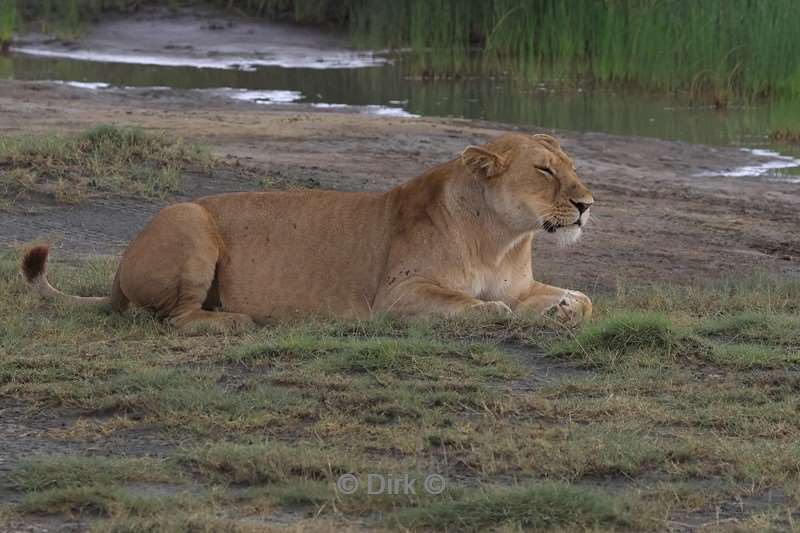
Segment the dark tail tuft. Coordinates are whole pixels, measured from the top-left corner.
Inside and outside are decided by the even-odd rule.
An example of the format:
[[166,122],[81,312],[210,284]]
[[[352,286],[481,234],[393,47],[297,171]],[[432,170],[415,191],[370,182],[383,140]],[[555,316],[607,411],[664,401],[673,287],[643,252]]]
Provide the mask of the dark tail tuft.
[[23,274],[28,282],[30,283],[34,281],[44,273],[49,251],[49,247],[46,245],[37,245],[27,251],[23,258],[21,267]]

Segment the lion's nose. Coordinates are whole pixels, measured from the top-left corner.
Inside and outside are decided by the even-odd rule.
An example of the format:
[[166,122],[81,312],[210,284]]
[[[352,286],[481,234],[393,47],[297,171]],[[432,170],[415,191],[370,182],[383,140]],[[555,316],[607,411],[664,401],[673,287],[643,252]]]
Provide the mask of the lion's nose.
[[583,201],[579,201],[571,200],[572,204],[577,208],[580,214],[581,214],[591,207],[593,203],[592,201],[587,202]]

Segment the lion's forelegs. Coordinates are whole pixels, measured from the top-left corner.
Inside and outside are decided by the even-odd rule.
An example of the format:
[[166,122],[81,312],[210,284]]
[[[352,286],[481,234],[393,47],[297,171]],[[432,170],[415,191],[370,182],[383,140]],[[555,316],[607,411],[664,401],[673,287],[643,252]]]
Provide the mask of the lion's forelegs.
[[506,315],[511,314],[511,310],[505,303],[498,301],[482,301],[463,292],[447,288],[432,282],[420,282],[408,283],[390,293],[388,297],[384,298],[382,304],[376,311],[380,311],[403,315],[436,314],[452,316],[467,312],[481,312]]
[[586,295],[578,291],[563,289],[534,281],[521,296],[513,311],[520,312],[531,310],[544,314],[552,313],[559,320],[570,323],[576,323],[590,318],[592,313],[592,302]]

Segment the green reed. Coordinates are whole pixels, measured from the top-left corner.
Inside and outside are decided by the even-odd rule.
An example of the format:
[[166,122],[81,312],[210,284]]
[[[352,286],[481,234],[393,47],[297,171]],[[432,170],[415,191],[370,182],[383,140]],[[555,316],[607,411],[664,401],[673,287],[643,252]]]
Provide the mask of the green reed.
[[[356,44],[370,47],[411,49],[423,75],[435,76],[461,75],[476,64],[466,58],[477,53],[481,67],[531,80],[555,80],[567,83],[590,82],[637,87],[662,92],[686,92],[724,104],[733,99],[773,95],[800,96],[800,31],[795,30],[800,17],[800,0],[327,0],[205,0],[232,11],[271,19],[346,28]],[[143,4],[164,4],[153,0],[15,0],[22,18],[50,21],[50,32],[78,33],[84,22],[109,9],[126,12]],[[13,26],[14,0],[0,0],[0,41],[5,27]],[[171,7],[199,5],[188,0],[168,0]]]
[[16,27],[16,21],[17,17],[16,4],[15,0],[0,0],[0,51],[6,51],[11,41],[13,33]]
[[[276,20],[283,20],[308,24],[318,24],[336,26],[345,26],[359,0],[205,0],[208,2],[232,10],[255,16],[261,16]],[[186,0],[173,0],[173,4],[188,4]]]
[[434,76],[459,75],[476,64],[465,59],[476,52],[485,67],[529,79],[626,85],[663,92],[679,91],[710,98],[723,105],[733,98],[771,95],[794,96],[800,94],[800,35],[796,28],[800,15],[800,3],[796,0],[395,0],[216,0],[217,4],[255,15],[306,23],[324,23],[348,28],[356,44],[380,48],[411,48],[423,74]]
[[480,48],[484,57],[499,60],[504,67],[531,79],[582,80],[627,84],[662,91],[688,91],[695,94],[709,94],[723,101],[734,96],[752,97],[775,93],[790,95],[800,94],[800,34],[796,29],[800,14],[800,2],[793,0],[406,0],[395,2],[362,0],[351,7],[350,28],[361,44],[373,46],[409,46],[415,50],[434,50],[446,58],[462,55],[471,49]]
[[[146,0],[0,0],[0,7],[4,1],[11,5],[16,4],[18,16],[15,25],[17,29],[33,30],[53,34],[61,38],[72,39],[77,38],[85,28],[86,24],[95,21],[103,12],[111,10],[123,12],[133,12],[139,7],[150,2]],[[168,4],[177,4],[174,0]]]

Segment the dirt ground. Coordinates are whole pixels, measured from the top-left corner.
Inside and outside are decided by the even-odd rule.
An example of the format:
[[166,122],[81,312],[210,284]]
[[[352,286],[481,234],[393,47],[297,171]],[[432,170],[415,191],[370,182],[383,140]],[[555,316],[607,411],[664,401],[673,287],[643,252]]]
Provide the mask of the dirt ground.
[[[695,177],[697,173],[752,163],[756,156],[736,150],[641,138],[550,130],[561,139],[566,150],[576,161],[579,173],[595,195],[594,217],[583,238],[576,246],[560,249],[545,234],[535,243],[535,275],[544,281],[589,291],[613,289],[617,284],[638,285],[658,281],[685,283],[760,271],[800,274],[800,242],[797,238],[800,187],[751,179]],[[466,145],[481,143],[510,128],[502,125],[454,119],[376,117],[359,114],[312,110],[299,106],[270,106],[224,100],[189,91],[89,91],[65,86],[4,80],[0,84],[0,135],[75,131],[101,123],[142,126],[207,144],[215,155],[253,168],[273,183],[343,190],[385,190],[457,155]],[[43,237],[56,242],[56,258],[74,254],[116,254],[163,203],[115,198],[92,200],[80,206],[55,205],[39,199],[17,198],[12,206],[0,211],[0,242],[15,245]],[[210,177],[189,177],[184,194],[168,200],[177,201],[218,192],[261,189],[263,181],[221,174]]]

